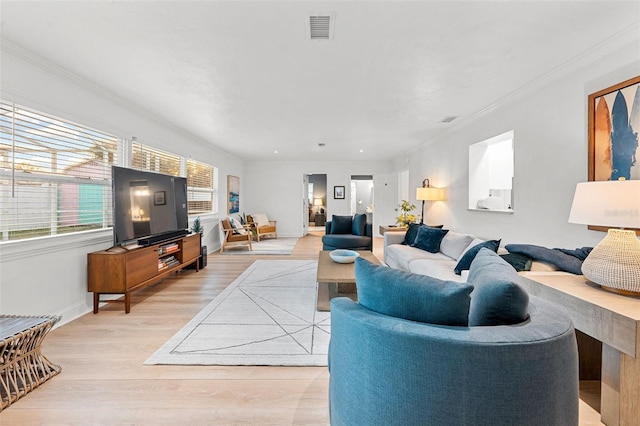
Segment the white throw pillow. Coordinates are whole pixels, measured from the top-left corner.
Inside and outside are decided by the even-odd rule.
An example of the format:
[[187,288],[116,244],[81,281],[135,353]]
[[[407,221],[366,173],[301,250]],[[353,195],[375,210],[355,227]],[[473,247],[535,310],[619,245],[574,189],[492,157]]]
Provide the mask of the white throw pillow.
[[266,214],[258,213],[259,214],[254,214],[252,215],[254,223],[259,227],[266,226],[270,225],[270,222]]
[[247,232],[242,225],[239,220],[232,217],[229,218],[229,219],[233,228],[235,229],[234,233],[239,233],[237,234],[245,235]]

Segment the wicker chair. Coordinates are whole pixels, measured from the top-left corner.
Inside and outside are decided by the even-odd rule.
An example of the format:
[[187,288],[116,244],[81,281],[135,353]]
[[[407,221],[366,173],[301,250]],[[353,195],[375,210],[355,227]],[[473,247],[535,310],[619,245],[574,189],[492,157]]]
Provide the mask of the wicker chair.
[[254,232],[259,243],[262,236],[269,235],[273,235],[277,240],[277,232],[276,221],[269,220],[266,215],[262,214],[256,214],[252,215],[247,215],[247,221],[249,225]]
[[242,233],[237,229],[232,226],[229,218],[225,218],[220,220],[220,222],[224,235],[221,246],[220,253],[223,253],[225,248],[229,246],[242,245],[247,245],[251,251],[252,249],[252,242],[253,236],[249,226],[247,225],[244,226],[245,233]]

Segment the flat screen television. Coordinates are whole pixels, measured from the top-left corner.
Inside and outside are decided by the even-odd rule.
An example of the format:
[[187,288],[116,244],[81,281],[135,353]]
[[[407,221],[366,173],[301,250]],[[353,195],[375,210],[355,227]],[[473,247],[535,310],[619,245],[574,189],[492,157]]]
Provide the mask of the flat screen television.
[[146,245],[167,239],[188,234],[187,178],[112,166],[112,180],[114,239],[114,245],[123,245],[135,242],[142,245]]

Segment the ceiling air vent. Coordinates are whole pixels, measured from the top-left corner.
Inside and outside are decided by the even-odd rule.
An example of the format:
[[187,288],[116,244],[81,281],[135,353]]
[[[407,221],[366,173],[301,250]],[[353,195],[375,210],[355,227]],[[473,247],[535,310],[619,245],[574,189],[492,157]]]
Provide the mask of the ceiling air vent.
[[335,16],[335,12],[321,13],[311,12],[307,14],[307,35],[310,40],[328,40],[333,38]]
[[457,116],[447,116],[440,120],[441,123],[448,123],[453,121],[459,117]]

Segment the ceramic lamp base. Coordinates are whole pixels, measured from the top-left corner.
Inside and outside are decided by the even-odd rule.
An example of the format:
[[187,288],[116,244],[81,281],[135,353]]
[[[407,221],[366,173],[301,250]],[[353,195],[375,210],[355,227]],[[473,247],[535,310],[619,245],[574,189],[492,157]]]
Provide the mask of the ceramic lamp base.
[[584,276],[593,282],[603,287],[623,294],[640,295],[640,243],[634,231],[614,229],[610,229],[605,237],[591,252],[582,264],[582,271]]

